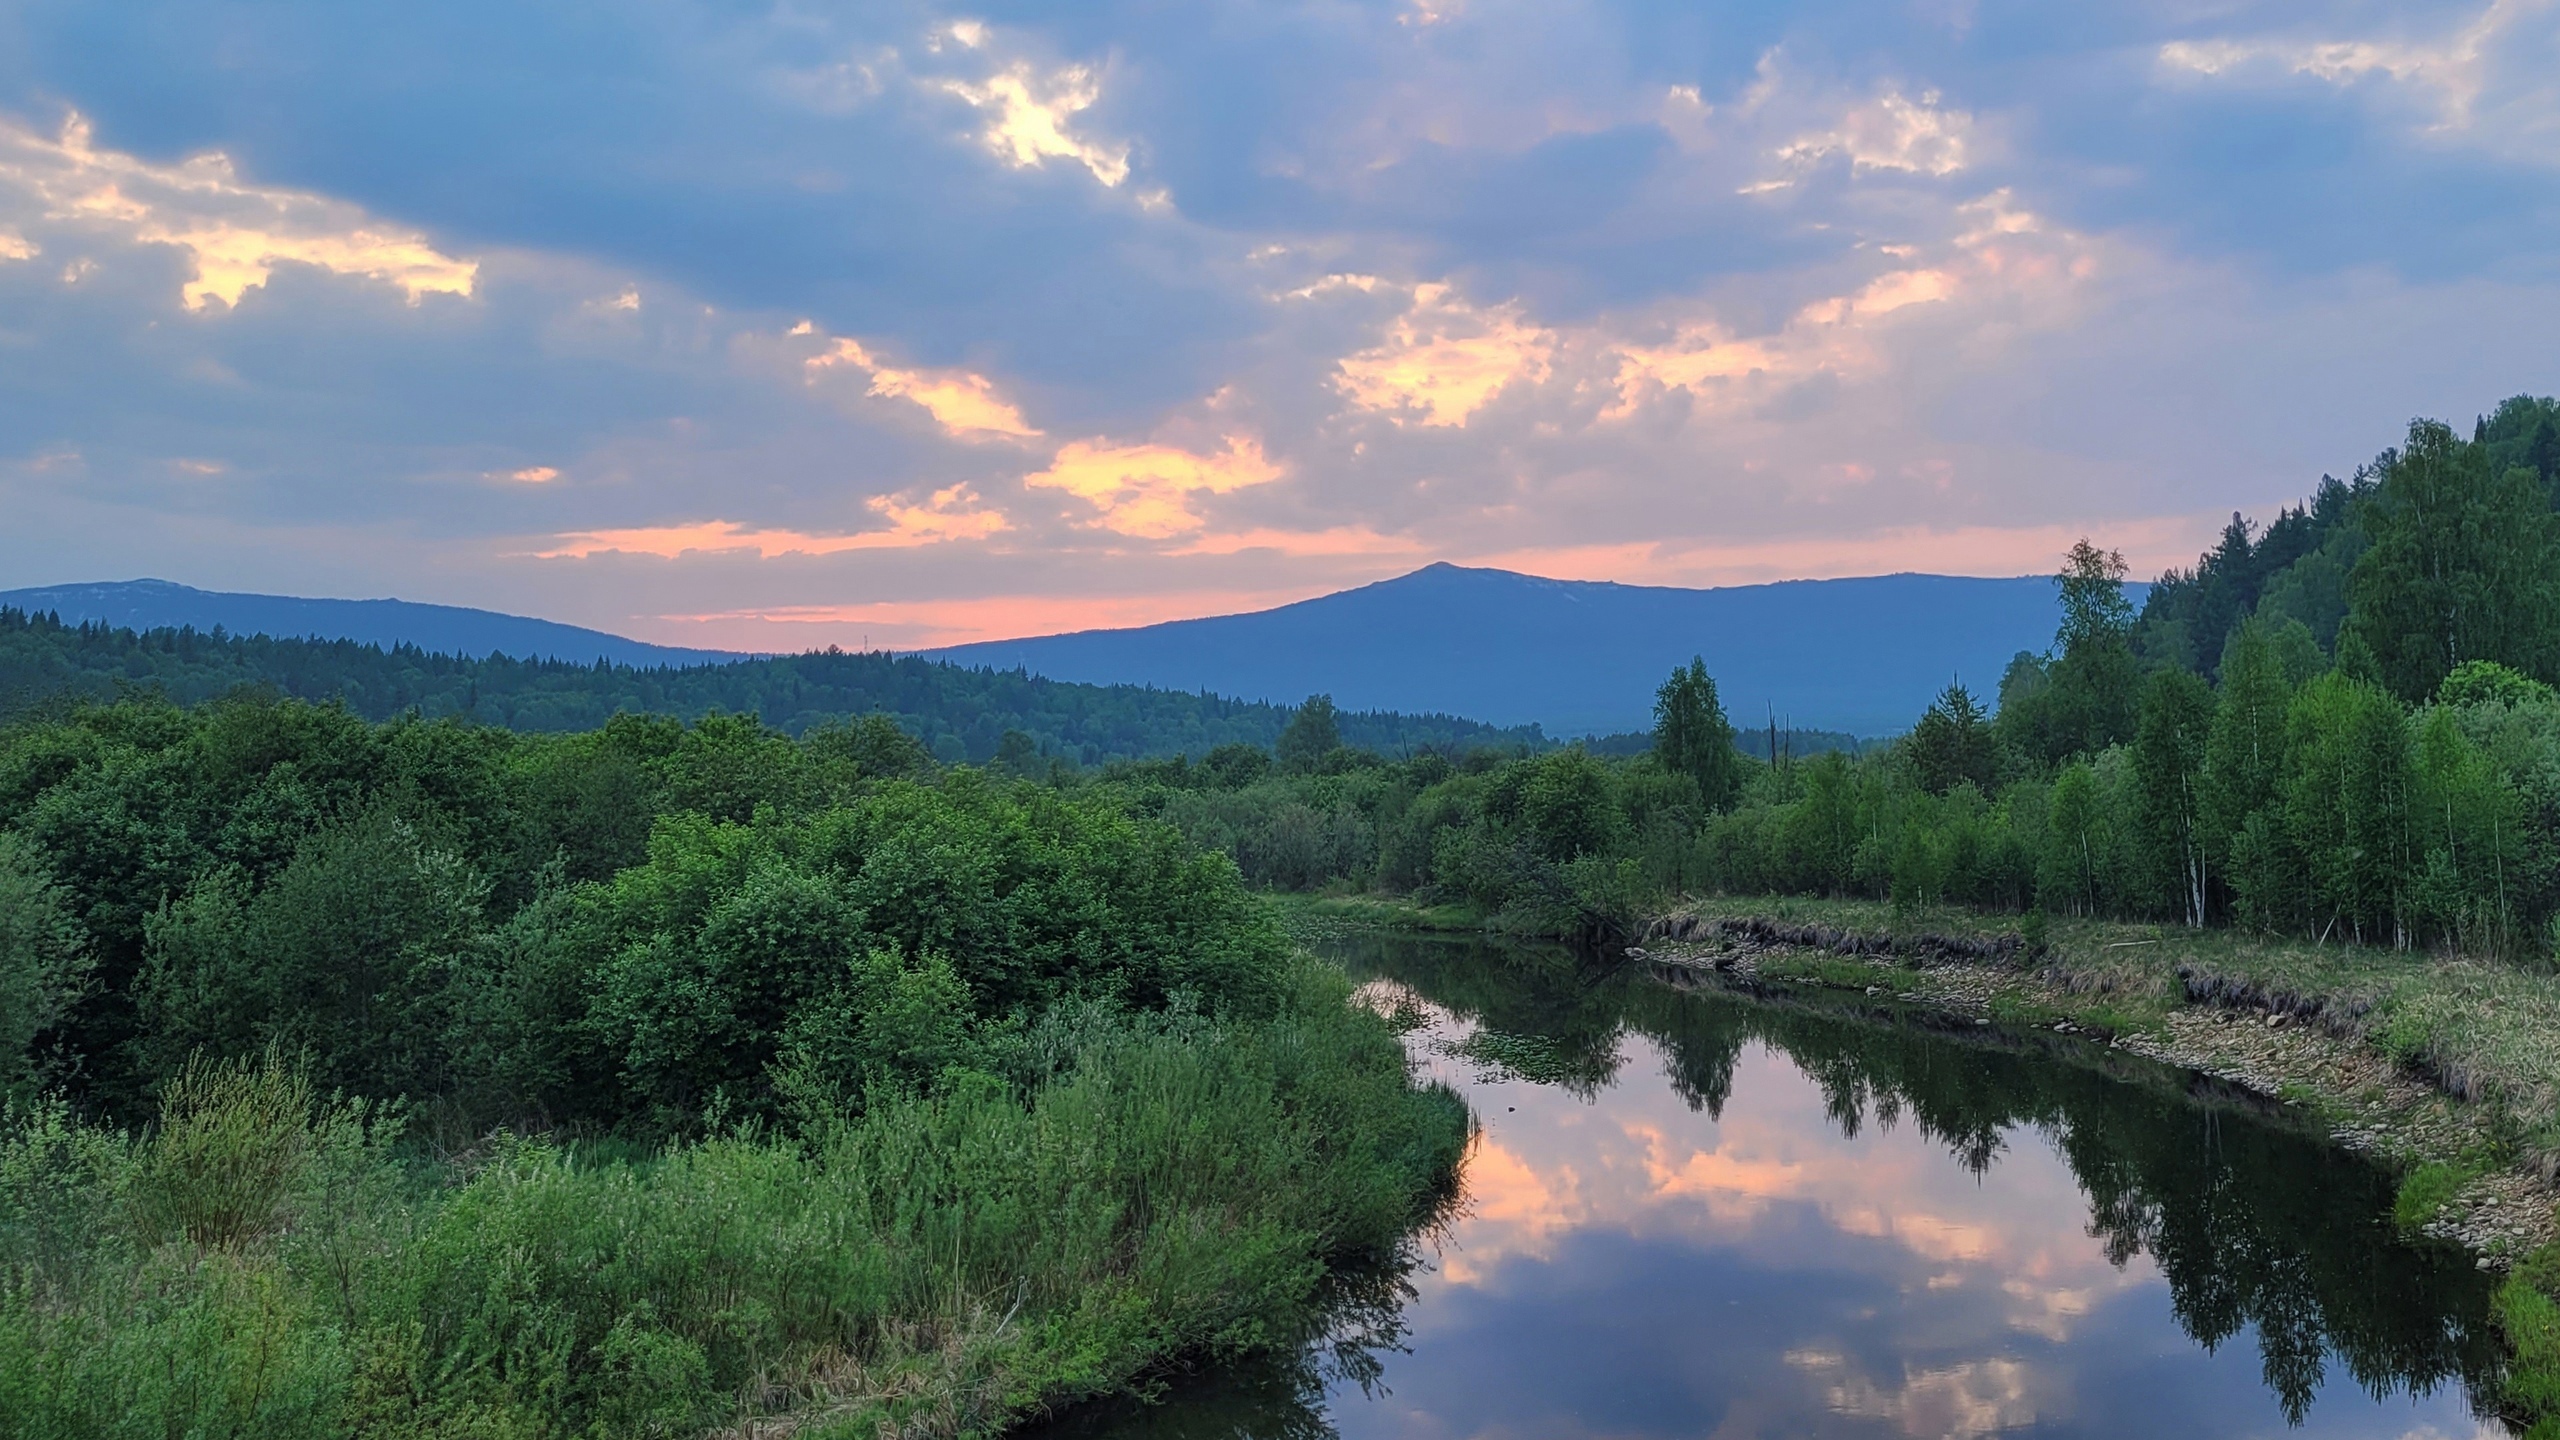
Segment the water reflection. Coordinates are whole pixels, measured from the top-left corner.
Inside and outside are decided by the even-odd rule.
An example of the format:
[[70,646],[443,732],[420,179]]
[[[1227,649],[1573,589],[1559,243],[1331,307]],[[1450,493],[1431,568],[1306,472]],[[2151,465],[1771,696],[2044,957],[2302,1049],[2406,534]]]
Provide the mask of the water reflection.
[[1555,951],[1374,939],[1342,955],[1386,997],[1411,997],[1434,1018],[1413,1040],[1433,1070],[1466,1093],[1485,1123],[1465,1174],[1469,1200],[1391,1322],[1373,1302],[1359,1325],[1401,1324],[1400,1345],[1318,1356],[1182,1385],[1164,1407],[1078,1417],[1071,1433],[1141,1436],[2240,1435],[2464,1436],[2505,1433],[2471,1412],[2496,1379],[2485,1282],[2458,1250],[2405,1243],[2388,1227],[2389,1176],[2183,1074],[2089,1047],[1877,1019],[1845,1004],[1689,992]]

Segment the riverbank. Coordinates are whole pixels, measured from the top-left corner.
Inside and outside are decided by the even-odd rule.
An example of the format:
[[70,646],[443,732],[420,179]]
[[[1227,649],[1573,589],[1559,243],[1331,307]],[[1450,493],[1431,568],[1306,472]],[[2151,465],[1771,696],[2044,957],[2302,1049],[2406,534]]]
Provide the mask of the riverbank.
[[[2337,1145],[2373,1156],[2401,1176],[2393,1218],[2407,1229],[2463,1245],[2481,1269],[2500,1273],[2494,1308],[2508,1347],[2499,1408],[2530,1437],[2560,1437],[2560,1223],[2555,1223],[2553,1070],[2546,1058],[2560,1042],[2560,980],[2489,962],[2104,922],[2058,921],[2032,946],[2014,917],[1943,908],[1899,915],[1884,905],[1753,897],[1690,901],[1641,925],[1629,956],[1678,989],[1725,989],[1788,1009],[1787,989],[1847,992],[1850,1008],[1932,1029],[1977,1025],[1992,1049],[2042,1048],[2103,1073],[2141,1074],[2151,1060],[2202,1074],[2194,1099],[2255,1107],[2243,1090]],[[1281,906],[1279,920],[1304,941],[1363,929],[1366,914],[1402,914],[1404,932],[1424,930],[1400,902],[1380,898],[1357,906],[1305,899]],[[1803,992],[1803,1000],[1826,1012],[1842,1003]]]
[[2051,922],[2040,948],[2027,945],[2015,918],[1942,908],[1898,915],[1881,903],[1720,896],[1685,904],[1645,926],[1644,959],[1762,979],[1869,989],[1999,1024],[2045,1028],[2218,1076],[2298,1107],[2327,1126],[2338,1143],[2385,1158],[2410,1176],[2401,1217],[2414,1226],[2468,1245],[2501,1269],[2560,1237],[2553,1177],[2560,1172],[2560,979],[2494,962],[2335,945],[2318,946],[2226,932],[2073,920]]

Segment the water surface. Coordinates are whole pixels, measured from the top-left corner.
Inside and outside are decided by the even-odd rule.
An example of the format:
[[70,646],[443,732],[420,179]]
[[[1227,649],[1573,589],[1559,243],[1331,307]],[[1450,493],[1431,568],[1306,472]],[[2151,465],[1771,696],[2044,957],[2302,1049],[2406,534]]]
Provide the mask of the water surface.
[[1425,1017],[1409,1040],[1432,1073],[1465,1093],[1482,1120],[1459,1212],[1382,1304],[1347,1306],[1343,1334],[1299,1363],[1247,1367],[1176,1382],[1162,1404],[1070,1416],[1060,1435],[1121,1437],[2240,1436],[2465,1437],[2505,1435],[2485,1410],[2498,1365],[2484,1279],[2459,1249],[2402,1239],[2388,1223],[2393,1178],[2226,1086],[2059,1036],[1988,1031],[1817,993],[1750,998],[1674,989],[1628,965],[1606,966],[1557,950],[1377,938],[1337,946],[1374,1001]]

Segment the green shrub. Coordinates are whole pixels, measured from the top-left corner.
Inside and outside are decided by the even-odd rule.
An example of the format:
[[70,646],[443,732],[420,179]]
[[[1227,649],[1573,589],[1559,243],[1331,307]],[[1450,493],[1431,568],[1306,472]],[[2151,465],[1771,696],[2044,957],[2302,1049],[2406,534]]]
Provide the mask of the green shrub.
[[[866,1106],[816,1117],[794,1142],[731,1134],[638,1156],[502,1139],[446,1190],[404,1187],[382,1156],[380,1127],[323,1102],[288,1065],[198,1062],[170,1090],[168,1119],[131,1163],[142,1245],[33,1219],[66,1195],[112,1193],[120,1141],[83,1132],[57,1110],[23,1115],[0,1151],[0,1208],[11,1266],[0,1286],[0,1345],[23,1362],[0,1367],[0,1435],[689,1435],[753,1412],[794,1410],[819,1433],[985,1434],[1036,1408],[1115,1390],[1174,1360],[1298,1345],[1318,1329],[1328,1273],[1391,1259],[1449,1190],[1468,1119],[1447,1090],[1414,1088],[1400,1042],[1333,968],[1302,961],[1268,977],[1274,1000],[1259,1016],[1221,1016],[1183,1002],[1149,1013],[1092,998],[1055,1007],[984,1058],[1004,1071],[924,1092],[875,1087]],[[950,983],[902,964],[889,985]],[[31,1262],[47,1246],[78,1251],[71,1264]]]
[[210,1061],[200,1056],[187,1062],[165,1091],[160,1129],[147,1148],[137,1187],[137,1218],[151,1244],[181,1239],[201,1247],[233,1247],[277,1233],[287,1221],[286,1202],[301,1181],[311,1148],[313,1097],[308,1079],[270,1050],[262,1062]]

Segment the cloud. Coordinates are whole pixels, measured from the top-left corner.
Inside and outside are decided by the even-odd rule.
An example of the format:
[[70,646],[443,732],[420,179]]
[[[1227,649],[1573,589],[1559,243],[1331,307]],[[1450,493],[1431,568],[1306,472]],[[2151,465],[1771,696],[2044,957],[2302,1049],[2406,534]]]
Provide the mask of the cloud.
[[1517,302],[1481,308],[1469,303],[1446,282],[1415,285],[1410,307],[1389,324],[1381,343],[1339,361],[1337,387],[1359,408],[1384,413],[1399,423],[1459,427],[1512,383],[1546,379],[1556,344],[1554,333],[1524,321]]
[[[1061,66],[1042,77],[1027,63],[1017,61],[980,83],[945,79],[941,87],[988,115],[981,140],[988,149],[1013,168],[1035,168],[1054,158],[1078,162],[1104,187],[1119,187],[1129,176],[1129,147],[1081,138],[1069,132],[1068,120],[1094,105],[1102,96],[1099,83],[1091,69],[1078,65]],[[982,39],[965,41],[974,48]]]
[[[1305,597],[1440,559],[1679,585],[1893,569],[2040,572],[2081,532],[2159,561],[2186,560],[2235,504],[2261,513],[2390,441],[2408,413],[2466,415],[2537,381],[2560,302],[2539,238],[2557,199],[2550,6],[2449,0],[2412,10],[2122,6],[2060,31],[1987,6],[1956,39],[1957,3],[1697,11],[1594,0],[1551,6],[1011,7],[995,25],[893,7],[654,6],[603,47],[558,19],[498,24],[471,5],[368,12],[213,5],[133,12],[38,0],[13,13],[0,89],[0,154],[0,427],[14,456],[79,455],[79,485],[0,463],[0,565],[35,581],[150,570],[227,586],[402,593],[614,625],[638,615],[772,615],[891,602],[1074,628],[1164,597]],[[440,76],[542,75],[543,84],[458,91]],[[208,483],[171,457],[219,457],[233,468]],[[820,622],[772,620],[796,644]]]
[[550,466],[531,466],[517,469],[508,473],[507,478],[519,482],[531,484],[543,484],[558,479],[561,473],[557,468]]
[[842,366],[869,376],[868,396],[904,399],[926,410],[951,436],[965,439],[1038,437],[1042,432],[1027,423],[1017,408],[999,396],[991,379],[962,369],[900,369],[881,363],[859,341],[838,337],[824,352],[803,362],[812,384],[828,371]]
[[242,182],[229,156],[213,150],[172,166],[155,165],[128,154],[95,147],[89,122],[75,111],[53,139],[0,120],[0,187],[12,188],[43,206],[43,219],[71,230],[110,234],[140,244],[173,246],[188,253],[194,272],[180,290],[185,309],[201,312],[214,300],[236,307],[247,290],[265,285],[278,264],[299,264],[397,287],[414,306],[429,294],[472,295],[478,263],[445,255],[419,233],[379,223],[352,205],[310,193]]
[[1907,1367],[1900,1382],[1888,1388],[1862,1372],[1852,1369],[1841,1355],[1828,1351],[1796,1350],[1784,1356],[1788,1364],[1827,1378],[1826,1401],[1835,1413],[1895,1422],[1905,1434],[1917,1437],[1976,1437],[2034,1424],[2039,1412],[2032,1396],[2034,1373],[2019,1359],[2001,1357],[1931,1368]]
[[2159,47],[2158,61],[2165,71],[2209,79],[2240,79],[2254,72],[2307,76],[2341,88],[2374,79],[2432,94],[2429,132],[2535,151],[2543,161],[2560,161],[2560,95],[2548,80],[2551,49],[2547,33],[2537,48],[2520,32],[2529,20],[2549,14],[2552,0],[2493,0],[2475,18],[2434,39],[2383,38],[2317,39],[2264,36],[2174,40]]
[[1131,538],[1166,539],[1202,529],[1206,520],[1193,508],[1199,495],[1223,495],[1280,479],[1284,471],[1266,457],[1257,438],[1229,435],[1222,450],[1204,453],[1158,443],[1116,446],[1100,440],[1070,442],[1059,451],[1047,469],[1024,477],[1026,487],[1061,490],[1084,501],[1098,513],[1094,525]]
[[1939,92],[1926,90],[1916,101],[1890,88],[1869,103],[1851,109],[1832,130],[1799,136],[1778,149],[1775,157],[1791,166],[1806,167],[1835,154],[1849,159],[1853,171],[1890,170],[1941,178],[1966,168],[1973,117],[1965,112],[1942,107]]
[[1294,558],[1326,556],[1392,556],[1421,561],[1433,555],[1429,546],[1414,537],[1382,534],[1366,526],[1344,525],[1309,531],[1294,531],[1265,526],[1206,534],[1162,553],[1175,556],[1225,556],[1257,551]]
[[681,525],[583,531],[557,537],[551,548],[530,552],[536,559],[584,559],[611,553],[675,559],[694,554],[751,553],[763,560],[787,556],[823,556],[863,550],[897,549],[987,538],[1010,528],[1002,514],[985,508],[965,485],[935,492],[924,505],[904,504],[894,497],[874,497],[867,506],[888,523],[887,529],[828,535],[714,520]]
[[[1806,301],[1774,332],[1744,337],[1713,317],[1682,322],[1666,342],[1615,345],[1614,401],[1601,418],[1625,419],[1657,395],[1674,389],[1717,405],[1765,395],[1772,385],[1820,374],[1851,376],[1925,359],[1892,354],[1889,325],[1921,307],[1963,307],[1974,312],[2024,305],[2042,310],[2041,325],[2068,323],[2069,312],[2061,303],[2097,273],[2097,249],[2082,236],[2049,228],[1999,190],[1955,209],[1958,232],[1933,249],[1930,262],[1887,269],[1844,291]],[[1917,256],[1917,246],[1893,246],[1905,259]]]

